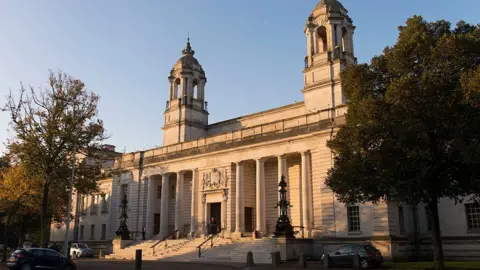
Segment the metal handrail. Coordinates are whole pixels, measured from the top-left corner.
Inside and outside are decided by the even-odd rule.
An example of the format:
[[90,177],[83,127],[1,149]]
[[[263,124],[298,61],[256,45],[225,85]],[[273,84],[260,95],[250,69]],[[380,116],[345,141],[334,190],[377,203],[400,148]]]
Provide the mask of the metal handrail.
[[165,244],[165,246],[163,247],[167,248],[168,244],[168,238],[169,238],[178,232],[179,232],[179,230],[175,230],[175,231],[171,233],[162,239],[158,241],[158,242],[151,246],[152,250],[152,253],[154,257],[155,255],[155,247],[161,243],[164,242]]
[[295,235],[301,232],[301,237],[304,238],[304,228],[306,227],[302,226],[293,226],[292,225],[293,229],[298,228],[300,229],[295,231],[294,229],[294,235]]
[[202,246],[206,244],[206,243],[210,241],[210,248],[214,248],[213,247],[214,244],[213,239],[219,236],[225,229],[226,228],[220,228],[220,229],[217,233],[212,235],[209,237],[199,245],[197,246],[198,252],[198,257],[200,258],[202,254]]

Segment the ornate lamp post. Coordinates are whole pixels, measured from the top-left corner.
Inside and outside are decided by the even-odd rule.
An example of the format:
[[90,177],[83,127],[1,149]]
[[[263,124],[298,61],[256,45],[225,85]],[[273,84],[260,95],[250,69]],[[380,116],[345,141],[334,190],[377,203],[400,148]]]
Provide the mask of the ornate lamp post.
[[292,225],[291,224],[287,212],[288,208],[292,206],[288,200],[286,196],[287,190],[286,188],[287,184],[283,175],[282,174],[281,180],[278,186],[280,187],[279,191],[280,195],[280,199],[275,208],[280,208],[280,215],[277,221],[276,227],[274,232],[275,238],[288,238],[290,239],[295,238]]
[[127,221],[128,217],[127,212],[127,203],[128,203],[127,199],[127,195],[125,194],[120,207],[121,207],[120,224],[120,225],[116,233],[116,235],[121,237],[121,240],[130,240],[130,233],[127,226]]

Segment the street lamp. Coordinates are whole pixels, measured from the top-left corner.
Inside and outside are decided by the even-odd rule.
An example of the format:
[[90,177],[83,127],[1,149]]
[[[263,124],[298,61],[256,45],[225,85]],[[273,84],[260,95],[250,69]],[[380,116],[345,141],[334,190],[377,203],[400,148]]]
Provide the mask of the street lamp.
[[[71,219],[72,198],[73,194],[73,190],[75,174],[76,157],[78,133],[78,123],[75,122],[75,133],[73,149],[72,156],[72,160],[71,177],[69,195],[69,200],[67,208],[67,217],[65,233],[64,242],[64,256],[68,258],[68,254],[69,246],[68,248],[69,238],[69,231]],[[73,120],[76,121],[75,116],[76,109],[74,103],[73,113],[72,111],[73,116]]]

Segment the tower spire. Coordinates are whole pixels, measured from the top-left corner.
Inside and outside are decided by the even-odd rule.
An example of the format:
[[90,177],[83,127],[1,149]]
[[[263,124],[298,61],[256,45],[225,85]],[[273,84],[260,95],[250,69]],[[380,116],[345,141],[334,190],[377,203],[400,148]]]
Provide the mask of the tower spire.
[[186,47],[182,50],[183,55],[185,55],[189,54],[194,55],[194,50],[192,50],[190,42],[189,34],[188,34]]

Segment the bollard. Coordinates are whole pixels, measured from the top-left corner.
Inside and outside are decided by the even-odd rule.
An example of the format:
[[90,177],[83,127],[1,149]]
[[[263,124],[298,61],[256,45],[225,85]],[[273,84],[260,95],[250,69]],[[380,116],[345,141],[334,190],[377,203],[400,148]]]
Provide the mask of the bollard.
[[323,269],[330,269],[332,267],[330,259],[328,254],[324,254],[323,261]]
[[275,266],[277,266],[281,264],[281,259],[280,252],[278,251],[274,251],[276,252],[271,252],[271,264]]
[[353,264],[353,268],[356,269],[361,269],[360,262],[360,257],[357,253],[354,257]]
[[101,248],[99,251],[99,256],[98,254],[99,259],[103,258],[103,251]]
[[142,266],[142,251],[141,249],[137,249],[135,255],[135,270],[140,270]]
[[253,254],[250,250],[247,254],[247,267],[253,267],[254,265]]
[[306,266],[306,262],[305,255],[302,253],[300,253],[299,258],[299,262],[300,268],[306,268],[307,264]]

